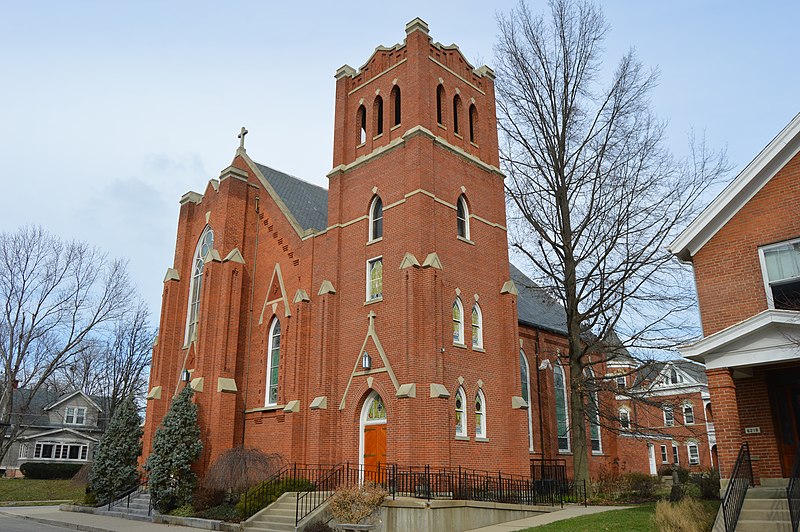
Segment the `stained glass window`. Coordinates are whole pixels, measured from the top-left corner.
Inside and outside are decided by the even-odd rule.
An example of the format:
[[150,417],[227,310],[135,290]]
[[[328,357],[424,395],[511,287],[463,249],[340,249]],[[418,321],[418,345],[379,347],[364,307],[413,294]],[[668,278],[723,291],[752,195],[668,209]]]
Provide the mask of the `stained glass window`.
[[529,445],[529,450],[533,451],[532,426],[532,416],[530,404],[530,384],[529,367],[527,359],[523,351],[520,349],[520,371],[521,375],[522,397],[524,401],[528,404],[527,413],[527,429]]
[[267,394],[266,405],[276,405],[278,400],[278,383],[280,356],[280,345],[281,329],[279,320],[275,318],[270,329],[269,337],[268,356]]
[[382,258],[377,258],[368,262],[368,271],[369,275],[368,280],[368,300],[378,299],[382,297]]
[[563,368],[560,364],[555,364],[554,369],[555,397],[558,447],[559,451],[569,451],[570,447],[568,435],[568,409],[565,376]]
[[473,347],[482,348],[483,344],[482,331],[482,314],[480,309],[477,303],[473,306],[472,313],[472,343]]
[[482,391],[478,391],[475,402],[475,411],[476,433],[476,437],[486,438],[485,413],[485,399]]
[[370,421],[377,420],[386,419],[386,414],[384,404],[380,396],[376,396],[372,401],[369,406],[367,413],[367,420]]
[[453,331],[453,344],[463,344],[464,342],[463,308],[460,299],[456,298],[452,309]]
[[466,400],[463,388],[459,388],[456,394],[455,404],[456,430],[456,436],[466,436],[467,432],[466,426],[465,407]]
[[206,227],[198,242],[193,260],[192,274],[190,284],[190,291],[189,306],[187,316],[187,326],[185,342],[187,344],[194,338],[199,320],[199,309],[202,284],[202,276],[204,269],[204,259],[209,252],[213,249],[214,243],[214,234],[210,227]]

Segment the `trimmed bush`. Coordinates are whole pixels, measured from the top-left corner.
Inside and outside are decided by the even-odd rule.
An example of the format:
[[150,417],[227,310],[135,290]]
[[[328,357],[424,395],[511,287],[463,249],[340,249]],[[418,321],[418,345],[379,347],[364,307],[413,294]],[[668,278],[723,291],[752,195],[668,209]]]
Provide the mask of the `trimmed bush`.
[[197,516],[202,518],[218,520],[230,522],[239,522],[241,519],[239,514],[236,508],[229,504],[221,504],[207,509],[197,514]]
[[27,479],[70,479],[76,475],[84,464],[60,463],[34,462],[26,462],[21,465],[20,469]]
[[[271,504],[282,495],[287,492],[308,491],[314,489],[314,484],[306,479],[289,477],[278,481],[266,481],[250,489],[240,498],[239,502],[236,506],[238,512],[243,518],[247,518],[259,511],[263,508]],[[265,492],[263,497],[258,495],[263,488]]]

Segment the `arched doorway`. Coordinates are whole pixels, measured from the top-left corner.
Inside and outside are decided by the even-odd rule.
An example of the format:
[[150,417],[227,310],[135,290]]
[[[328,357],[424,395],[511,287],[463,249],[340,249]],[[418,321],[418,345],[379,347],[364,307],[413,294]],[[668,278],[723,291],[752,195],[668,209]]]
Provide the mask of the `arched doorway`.
[[360,465],[363,469],[363,480],[371,480],[375,482],[380,482],[384,474],[386,467],[387,441],[386,431],[387,425],[386,409],[381,396],[376,392],[372,392],[367,398],[363,405],[360,420],[360,448],[359,459]]

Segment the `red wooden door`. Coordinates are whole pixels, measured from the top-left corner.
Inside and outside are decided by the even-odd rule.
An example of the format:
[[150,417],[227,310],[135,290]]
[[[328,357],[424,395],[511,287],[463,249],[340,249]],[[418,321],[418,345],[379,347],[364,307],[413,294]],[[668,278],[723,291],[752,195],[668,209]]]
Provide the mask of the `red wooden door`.
[[386,462],[386,448],[387,444],[386,431],[386,424],[378,424],[364,426],[364,454],[363,458],[364,470],[364,479],[380,483],[385,472]]

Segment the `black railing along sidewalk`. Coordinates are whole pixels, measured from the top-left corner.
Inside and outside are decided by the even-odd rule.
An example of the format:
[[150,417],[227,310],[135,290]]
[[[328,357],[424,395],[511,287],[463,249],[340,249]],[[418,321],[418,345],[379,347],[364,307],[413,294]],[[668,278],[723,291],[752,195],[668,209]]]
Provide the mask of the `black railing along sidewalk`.
[[754,483],[748,443],[745,442],[740,449],[724,496],[721,505],[726,532],[734,532],[747,491]]
[[795,456],[790,478],[786,490],[792,528],[792,532],[797,532],[800,524],[800,447],[799,445]]
[[284,491],[289,492],[294,491],[305,493],[316,491],[318,483],[323,479],[327,478],[331,471],[337,467],[333,465],[317,464],[312,465],[297,463],[293,463],[284,466],[280,470],[260,484],[255,490],[251,489],[244,496],[244,509],[247,517],[260,510],[273,501],[269,500]]
[[[111,511],[112,508],[120,505],[125,501],[126,509],[129,509],[132,496],[135,497],[147,490],[147,478],[141,478],[134,484],[118,493],[107,505],[107,510]],[[148,508],[147,516],[151,515],[153,507],[151,498]]]

